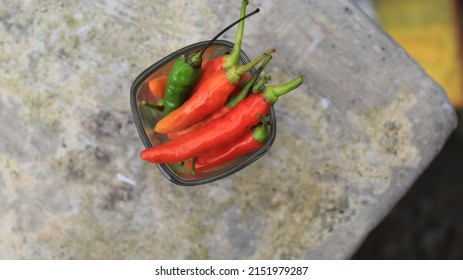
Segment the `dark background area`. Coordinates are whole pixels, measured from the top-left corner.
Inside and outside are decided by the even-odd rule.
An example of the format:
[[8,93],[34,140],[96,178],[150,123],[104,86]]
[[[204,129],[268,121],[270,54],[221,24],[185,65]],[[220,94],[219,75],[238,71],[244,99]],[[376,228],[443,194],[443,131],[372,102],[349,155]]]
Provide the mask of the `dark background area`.
[[353,257],[355,259],[463,259],[463,127],[461,122],[463,115],[460,111],[459,116],[460,121],[458,129],[452,134],[439,154],[426,170],[417,180],[405,195],[379,225],[372,231]]

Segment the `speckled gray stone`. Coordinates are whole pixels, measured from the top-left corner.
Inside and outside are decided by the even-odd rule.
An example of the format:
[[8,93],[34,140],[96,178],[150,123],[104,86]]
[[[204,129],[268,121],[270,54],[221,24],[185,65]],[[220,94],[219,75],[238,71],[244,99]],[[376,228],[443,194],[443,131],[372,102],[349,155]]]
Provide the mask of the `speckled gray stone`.
[[[164,179],[155,167],[139,160],[138,154],[143,147],[132,121],[128,97],[131,83],[140,72],[169,53],[189,44],[210,38],[222,27],[238,17],[239,1],[134,1],[2,1],[0,7],[0,254],[3,259],[263,259],[340,259],[349,257],[367,234],[393,206],[439,151],[456,124],[456,118],[443,90],[401,49],[354,5],[348,0],[250,1],[249,11],[259,6],[262,12],[247,21],[243,49],[252,57],[273,46],[278,50],[267,70],[276,85],[300,74],[306,78],[303,86],[280,100],[275,106],[278,122],[278,135],[272,149],[262,158],[241,172],[215,183],[191,188],[175,186]],[[224,39],[233,40],[233,28]]]

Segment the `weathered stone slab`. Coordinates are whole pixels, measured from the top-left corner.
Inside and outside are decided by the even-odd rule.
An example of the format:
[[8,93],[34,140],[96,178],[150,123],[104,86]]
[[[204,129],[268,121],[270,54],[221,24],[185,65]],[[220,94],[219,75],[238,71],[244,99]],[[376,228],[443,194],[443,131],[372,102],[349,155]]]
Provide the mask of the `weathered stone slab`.
[[[143,147],[133,124],[128,99],[130,85],[138,73],[167,54],[188,44],[207,39],[238,16],[239,1],[126,1],[4,2],[0,7],[0,115],[0,258],[106,258],[113,259],[178,258],[285,258],[348,258],[370,230],[390,209],[435,156],[456,124],[454,112],[444,92],[385,34],[348,0],[266,1],[251,1],[249,10],[260,6],[262,12],[247,21],[243,49],[252,57],[271,47],[278,48],[267,72],[272,75],[274,85],[302,73],[306,81],[302,87],[279,101],[275,106],[278,120],[278,135],[273,147],[264,157],[246,169],[219,182],[192,188],[175,186],[164,180],[156,168],[138,160],[138,153]],[[233,29],[225,39],[233,40]]]

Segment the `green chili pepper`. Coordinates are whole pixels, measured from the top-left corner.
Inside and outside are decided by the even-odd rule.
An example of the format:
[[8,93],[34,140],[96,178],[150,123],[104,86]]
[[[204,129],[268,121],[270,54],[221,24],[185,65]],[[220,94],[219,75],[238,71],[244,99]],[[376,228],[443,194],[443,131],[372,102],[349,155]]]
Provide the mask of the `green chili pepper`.
[[255,11],[241,18],[230,25],[217,34],[213,39],[211,39],[207,46],[200,50],[192,52],[183,56],[182,56],[175,61],[169,73],[164,94],[164,109],[163,114],[166,115],[177,108],[184,103],[187,98],[189,93],[201,76],[201,72],[202,56],[205,50],[219,37],[229,29],[246,18],[259,12],[257,8]]

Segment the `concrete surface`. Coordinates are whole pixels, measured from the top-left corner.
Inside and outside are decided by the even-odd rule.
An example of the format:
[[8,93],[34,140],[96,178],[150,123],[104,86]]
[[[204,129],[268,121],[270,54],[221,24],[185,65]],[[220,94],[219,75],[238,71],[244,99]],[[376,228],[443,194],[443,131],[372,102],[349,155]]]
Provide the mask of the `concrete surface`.
[[[385,34],[349,0],[251,1],[248,10],[260,7],[262,12],[247,21],[243,49],[252,57],[271,47],[278,49],[267,71],[276,85],[302,73],[306,82],[302,87],[279,101],[275,106],[278,122],[278,136],[272,148],[264,157],[241,172],[218,182],[194,188],[178,187],[166,181],[155,167],[137,159],[142,146],[133,123],[128,99],[131,82],[140,72],[169,53],[189,44],[209,38],[238,16],[240,1],[121,1],[1,1],[0,10],[0,225],[0,259],[294,259],[348,259],[367,234],[388,212],[439,151],[456,124],[455,114],[444,92]],[[224,39],[233,40],[234,28]]]

